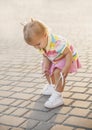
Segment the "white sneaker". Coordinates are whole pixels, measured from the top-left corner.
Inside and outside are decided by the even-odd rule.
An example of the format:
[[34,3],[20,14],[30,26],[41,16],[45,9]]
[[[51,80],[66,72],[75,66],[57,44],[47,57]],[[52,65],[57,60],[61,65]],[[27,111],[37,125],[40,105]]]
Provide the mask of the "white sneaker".
[[44,105],[45,107],[50,108],[54,108],[60,106],[64,104],[62,95],[60,95],[62,94],[54,90],[53,94],[52,94],[48,100]]
[[55,87],[56,86],[52,84],[48,84],[43,88],[42,93],[44,95],[51,95],[53,92]]

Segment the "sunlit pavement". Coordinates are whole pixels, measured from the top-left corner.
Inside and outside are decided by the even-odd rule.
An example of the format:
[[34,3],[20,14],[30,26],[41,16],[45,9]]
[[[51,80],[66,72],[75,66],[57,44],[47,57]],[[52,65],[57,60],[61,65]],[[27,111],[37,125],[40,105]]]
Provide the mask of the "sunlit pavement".
[[[0,3],[0,130],[61,130],[92,130],[92,1],[90,0],[86,1],[86,0],[40,0],[7,0],[1,0]],[[47,82],[42,76],[41,69],[41,64],[42,56],[33,48],[29,46],[24,42],[23,37],[22,31],[23,27],[20,23],[24,24],[30,21],[31,17],[42,20],[44,22],[51,28],[52,32],[62,35],[67,38],[69,42],[75,45],[79,53],[81,64],[82,62],[82,68],[77,72],[79,73],[71,74],[68,76],[65,89],[63,93],[64,97],[64,105],[55,109],[46,109],[44,106],[45,101],[48,99],[48,96],[41,95],[41,91],[44,86]]]

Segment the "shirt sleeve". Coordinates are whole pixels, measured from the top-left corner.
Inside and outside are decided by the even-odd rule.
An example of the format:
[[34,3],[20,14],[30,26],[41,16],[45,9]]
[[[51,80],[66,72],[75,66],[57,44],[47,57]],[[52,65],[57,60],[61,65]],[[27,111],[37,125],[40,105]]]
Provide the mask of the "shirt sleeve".
[[56,48],[55,49],[58,54],[63,54],[63,53],[65,49],[68,45],[66,40],[63,38],[62,38],[56,41]]

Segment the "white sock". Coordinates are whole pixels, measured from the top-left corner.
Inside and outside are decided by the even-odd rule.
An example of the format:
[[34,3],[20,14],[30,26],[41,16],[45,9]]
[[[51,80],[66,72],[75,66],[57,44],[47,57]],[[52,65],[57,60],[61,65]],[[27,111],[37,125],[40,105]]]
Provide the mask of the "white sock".
[[55,93],[58,95],[62,95],[62,93],[55,90]]

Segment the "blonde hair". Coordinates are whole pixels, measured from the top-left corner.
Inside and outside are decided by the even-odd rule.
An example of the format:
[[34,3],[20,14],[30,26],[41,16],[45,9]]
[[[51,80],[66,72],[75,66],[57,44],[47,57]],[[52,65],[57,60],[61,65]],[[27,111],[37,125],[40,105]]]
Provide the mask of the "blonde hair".
[[31,22],[30,22],[25,25],[24,26],[23,32],[24,34],[24,39],[27,43],[31,42],[30,43],[34,40],[34,36],[39,36],[40,37],[44,34],[48,34],[48,27],[44,24],[41,22],[37,20],[35,20],[31,18]]

